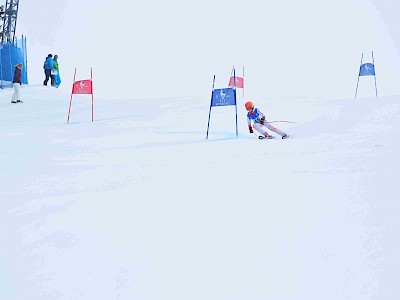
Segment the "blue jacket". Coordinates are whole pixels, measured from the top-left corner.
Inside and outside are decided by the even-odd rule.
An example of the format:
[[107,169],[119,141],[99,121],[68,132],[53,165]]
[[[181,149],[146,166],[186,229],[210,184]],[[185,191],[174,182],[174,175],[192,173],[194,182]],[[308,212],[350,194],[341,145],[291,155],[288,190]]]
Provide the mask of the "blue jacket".
[[44,63],[44,64],[43,68],[46,69],[53,70],[53,59],[51,57],[47,57]]

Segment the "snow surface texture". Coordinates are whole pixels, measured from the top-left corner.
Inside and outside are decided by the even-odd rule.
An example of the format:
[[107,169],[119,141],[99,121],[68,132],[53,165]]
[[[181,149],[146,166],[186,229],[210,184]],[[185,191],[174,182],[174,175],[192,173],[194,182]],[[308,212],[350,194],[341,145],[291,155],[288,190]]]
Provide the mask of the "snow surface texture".
[[400,141],[400,97],[335,100],[301,99],[259,99],[254,101],[270,120],[290,120],[298,124],[274,123],[277,127],[291,134],[293,138],[261,141],[247,131],[245,112],[241,98],[238,105],[239,137],[235,138],[234,107],[212,108],[209,140],[205,141],[209,104],[209,98],[173,98],[137,100],[95,100],[95,122],[90,121],[90,98],[86,96],[74,97],[70,124],[66,124],[69,96],[48,86],[23,86],[23,104],[10,104],[12,89],[0,91],[1,185],[0,234],[0,299],[132,299],[177,300],[200,299],[208,300],[289,299],[397,299],[399,294],[399,187],[398,180]]

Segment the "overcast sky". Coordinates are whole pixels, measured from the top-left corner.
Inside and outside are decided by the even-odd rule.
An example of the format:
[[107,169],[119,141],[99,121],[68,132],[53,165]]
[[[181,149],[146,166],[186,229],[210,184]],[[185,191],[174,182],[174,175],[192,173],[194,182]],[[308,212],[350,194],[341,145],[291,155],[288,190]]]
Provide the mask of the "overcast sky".
[[[61,87],[70,91],[74,67],[78,68],[78,79],[84,79],[89,76],[89,68],[93,67],[95,93],[98,97],[117,98],[141,98],[183,96],[205,96],[210,94],[213,74],[216,74],[216,87],[226,87],[233,64],[237,67],[240,76],[245,65],[246,96],[250,98],[284,96],[342,98],[353,97],[361,54],[365,53],[365,62],[371,61],[371,50],[374,50],[378,87],[381,95],[400,94],[400,88],[397,72],[400,68],[399,55],[400,51],[399,20],[394,14],[400,7],[395,0],[325,0],[237,1],[215,0],[195,1],[173,0],[169,1],[87,0],[43,0],[36,2],[21,0],[16,34],[25,34],[28,40],[28,70],[30,83],[41,83],[44,78],[42,66],[47,53],[58,54],[63,82]],[[360,89],[368,94],[372,78],[362,78]],[[127,93],[124,88],[128,85],[133,88],[134,93]],[[121,87],[116,95],[114,87]]]

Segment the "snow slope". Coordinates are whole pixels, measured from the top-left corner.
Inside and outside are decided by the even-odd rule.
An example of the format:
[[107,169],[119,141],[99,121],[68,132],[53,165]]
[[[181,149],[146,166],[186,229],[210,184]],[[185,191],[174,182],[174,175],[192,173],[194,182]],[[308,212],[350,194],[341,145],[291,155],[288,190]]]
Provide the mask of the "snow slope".
[[90,97],[74,97],[70,124],[66,124],[69,96],[54,88],[39,86],[23,86],[23,104],[10,104],[12,89],[0,90],[1,186],[0,232],[2,239],[0,251],[0,299],[169,299],[174,300],[209,299],[397,299],[399,293],[399,185],[396,176],[399,168],[400,134],[400,97],[334,100],[314,99],[254,99],[257,106],[272,120],[291,120],[298,124],[276,123],[277,127],[291,134],[291,139],[260,140],[248,133],[242,98],[238,105],[239,137],[235,138],[234,107],[213,108],[209,141],[205,140],[210,99],[192,98],[137,99],[128,100],[95,99],[95,122],[90,122]]

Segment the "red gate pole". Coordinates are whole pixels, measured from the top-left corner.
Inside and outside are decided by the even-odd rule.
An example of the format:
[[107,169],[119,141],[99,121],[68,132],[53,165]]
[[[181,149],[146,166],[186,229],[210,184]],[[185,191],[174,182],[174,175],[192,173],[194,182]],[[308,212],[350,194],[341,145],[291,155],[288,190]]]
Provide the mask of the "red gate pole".
[[243,81],[242,94],[242,98],[244,98],[244,94],[245,92],[244,93],[245,79],[244,81],[245,76],[244,73],[245,75],[244,70],[244,64],[243,67]]
[[93,80],[92,71],[92,67],[91,70],[91,86],[92,102],[92,121],[93,123],[94,115],[94,102],[93,97],[94,99],[93,92]]
[[74,85],[76,76],[76,69],[75,67],[74,76],[72,88],[70,101],[68,115],[67,123],[69,123],[71,109],[72,103],[72,98],[74,89]]

